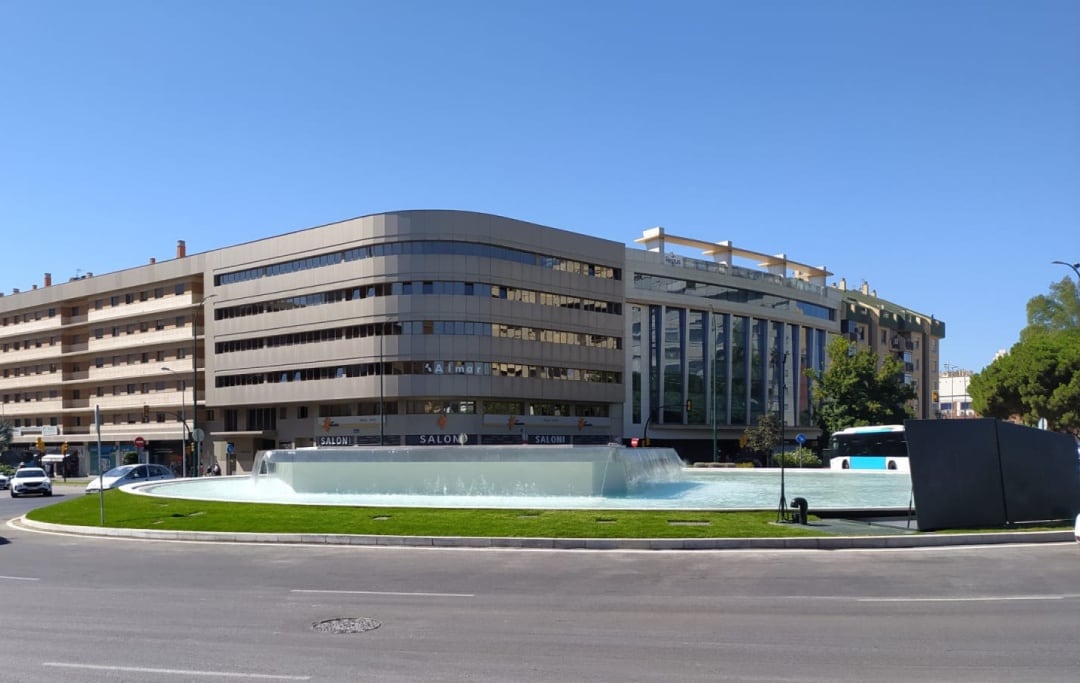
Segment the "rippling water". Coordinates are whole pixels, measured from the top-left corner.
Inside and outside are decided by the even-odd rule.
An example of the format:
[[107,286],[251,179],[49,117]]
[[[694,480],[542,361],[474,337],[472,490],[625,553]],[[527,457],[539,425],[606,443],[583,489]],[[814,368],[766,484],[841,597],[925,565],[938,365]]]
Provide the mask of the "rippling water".
[[[481,496],[378,494],[357,494],[341,491],[300,495],[280,481],[246,476],[189,479],[151,485],[142,490],[153,495],[210,500],[299,504],[416,507],[467,507],[569,509],[773,509],[779,504],[781,477],[779,469],[691,469],[684,469],[683,481],[647,485],[624,497],[540,496]],[[795,497],[804,497],[812,508],[906,508],[910,503],[911,481],[908,473],[786,469],[784,475],[785,497],[789,503]]]

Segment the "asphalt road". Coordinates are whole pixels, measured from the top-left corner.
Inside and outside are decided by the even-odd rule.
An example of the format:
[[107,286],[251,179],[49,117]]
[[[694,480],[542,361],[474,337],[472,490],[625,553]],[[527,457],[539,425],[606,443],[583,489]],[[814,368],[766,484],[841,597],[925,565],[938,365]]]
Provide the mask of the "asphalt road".
[[[1074,682],[1080,678],[1080,547],[1077,543],[880,551],[564,551],[233,545],[76,537],[32,532],[6,524],[0,528],[0,681],[444,681],[453,683],[687,681],[793,682],[992,681]],[[10,499],[0,492],[0,514],[4,521],[55,499]],[[371,628],[357,633],[322,633],[312,625],[329,619],[350,619],[341,625]]]

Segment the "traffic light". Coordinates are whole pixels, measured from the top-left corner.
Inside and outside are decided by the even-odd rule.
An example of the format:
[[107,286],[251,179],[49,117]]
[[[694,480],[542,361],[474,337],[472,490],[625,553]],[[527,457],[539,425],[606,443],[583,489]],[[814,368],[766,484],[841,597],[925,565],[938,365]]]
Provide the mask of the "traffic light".
[[36,441],[36,445],[38,450],[44,453],[45,449],[45,444],[43,438],[39,436]]
[[66,441],[61,444],[60,448],[60,452],[62,455],[66,455],[68,451],[68,444]]

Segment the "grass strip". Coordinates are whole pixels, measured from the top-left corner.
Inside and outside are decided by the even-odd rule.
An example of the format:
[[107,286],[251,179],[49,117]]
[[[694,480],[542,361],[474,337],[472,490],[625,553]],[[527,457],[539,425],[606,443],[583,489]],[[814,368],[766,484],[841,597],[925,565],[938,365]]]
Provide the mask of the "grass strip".
[[[130,494],[121,490],[109,490],[104,493],[105,527],[185,531],[432,536],[578,538],[742,538],[824,536],[829,534],[797,524],[776,524],[776,511],[688,511],[483,509],[436,508],[393,508],[350,506],[318,506],[182,500]],[[86,495],[28,512],[27,517],[40,522],[91,527],[101,527],[101,504],[98,495]]]

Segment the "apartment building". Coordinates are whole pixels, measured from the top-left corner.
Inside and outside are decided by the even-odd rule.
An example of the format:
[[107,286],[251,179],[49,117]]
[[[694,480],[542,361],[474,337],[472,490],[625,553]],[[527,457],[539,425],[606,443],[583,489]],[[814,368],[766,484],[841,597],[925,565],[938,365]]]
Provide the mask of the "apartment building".
[[856,290],[847,289],[846,280],[840,279],[837,288],[843,301],[841,330],[846,336],[860,346],[871,349],[880,358],[891,356],[899,360],[903,367],[903,381],[911,386],[917,395],[913,403],[914,417],[923,419],[935,417],[938,409],[936,395],[939,378],[940,342],[945,336],[945,323],[932,315],[928,316],[879,297],[865,282]]

